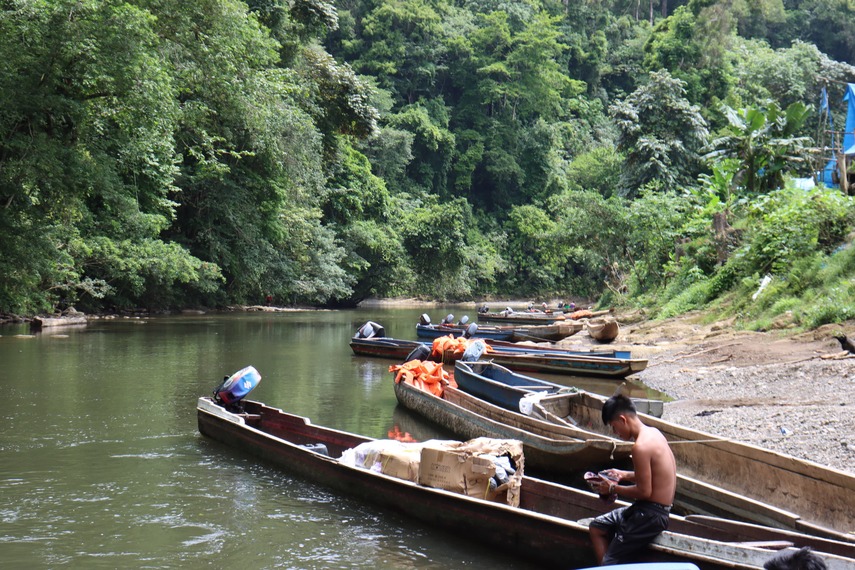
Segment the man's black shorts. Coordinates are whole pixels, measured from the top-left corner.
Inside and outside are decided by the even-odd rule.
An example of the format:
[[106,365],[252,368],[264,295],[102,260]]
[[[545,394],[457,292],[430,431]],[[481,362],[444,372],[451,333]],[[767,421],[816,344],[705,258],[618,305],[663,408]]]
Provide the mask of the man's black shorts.
[[668,527],[670,507],[647,501],[637,501],[630,506],[616,509],[600,516],[591,521],[590,525],[606,531],[609,535],[610,542],[602,564],[618,564],[632,562],[632,555],[645,547],[657,536]]

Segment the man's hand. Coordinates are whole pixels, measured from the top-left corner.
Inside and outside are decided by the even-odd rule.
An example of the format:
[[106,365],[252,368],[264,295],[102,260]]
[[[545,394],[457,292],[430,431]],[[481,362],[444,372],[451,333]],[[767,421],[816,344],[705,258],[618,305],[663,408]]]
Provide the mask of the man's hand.
[[616,482],[620,482],[629,479],[630,472],[620,470],[612,468],[612,469],[605,470],[600,472],[602,476],[607,478],[612,479]]
[[603,495],[610,495],[612,492],[612,486],[617,484],[612,481],[604,478],[599,484],[597,488],[598,494]]

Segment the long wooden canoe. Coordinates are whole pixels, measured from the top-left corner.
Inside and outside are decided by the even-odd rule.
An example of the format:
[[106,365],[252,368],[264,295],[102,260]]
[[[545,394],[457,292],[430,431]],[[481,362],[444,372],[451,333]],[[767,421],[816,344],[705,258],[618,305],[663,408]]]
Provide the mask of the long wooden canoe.
[[524,325],[534,325],[549,324],[566,320],[566,316],[561,312],[520,311],[503,311],[492,313],[478,313],[477,317],[479,322],[502,323]]
[[621,461],[627,465],[632,444],[628,442],[616,442],[611,438],[591,438],[586,440],[570,437],[569,432],[563,437],[556,438],[542,430],[544,422],[494,405],[453,388],[446,387],[443,396],[439,397],[400,381],[394,385],[395,395],[400,405],[464,439],[471,439],[482,436],[503,439],[514,439],[522,442],[527,465],[541,472],[560,473],[576,473],[607,467]]
[[515,370],[530,372],[539,372],[555,374],[565,374],[577,376],[591,376],[600,378],[621,380],[632,374],[642,371],[647,367],[648,361],[644,359],[616,358],[593,356],[563,356],[544,354],[511,354],[504,352],[491,352],[481,357]]
[[[821,534],[855,542],[855,475],[788,455],[685,427],[645,414],[639,414],[644,423],[660,430],[670,442],[680,473],[731,492],[731,500],[736,501],[742,497],[768,503],[780,509],[771,522],[801,531]],[[601,421],[602,400],[587,393],[546,396],[535,406],[546,419],[564,425],[582,426],[601,436],[608,435],[608,429]]]
[[34,317],[30,323],[31,330],[42,330],[47,328],[66,327],[75,327],[86,326],[88,322],[86,315],[74,315],[58,317]]
[[567,321],[549,324],[522,326],[495,326],[475,325],[471,324],[467,326],[451,324],[430,324],[416,323],[417,338],[433,338],[450,335],[456,337],[463,336],[504,341],[520,342],[524,341],[545,342],[556,342],[572,336],[584,329],[585,325],[582,321]]
[[600,342],[611,342],[619,335],[619,325],[616,319],[610,316],[605,316],[588,319],[585,324],[586,329],[591,337]]
[[[676,503],[689,511],[733,517],[766,525],[814,533],[843,540],[854,540],[849,530],[838,530],[831,522],[823,521],[817,522],[814,516],[793,509],[793,502],[782,502],[776,495],[785,491],[750,496],[746,494],[737,482],[724,480],[718,474],[716,461],[727,461],[723,455],[719,455],[699,469],[687,463],[684,458],[693,444],[676,444],[672,446],[678,462],[678,486]],[[566,387],[563,393],[546,394],[533,405],[532,416],[558,427],[559,431],[551,432],[541,425],[540,433],[558,437],[567,436],[583,439],[590,436],[614,438],[602,424],[600,417],[604,400],[602,396],[585,392],[567,392]],[[490,379],[478,374],[466,374],[462,371],[482,363],[458,362],[455,366],[455,378],[461,389],[513,410],[518,410],[520,391],[526,392],[525,384],[532,384],[536,391],[544,392],[535,383],[540,382],[542,387],[551,383],[529,377],[514,378],[515,384],[505,386],[503,391],[497,375]],[[643,413],[644,423],[659,425],[663,421]],[[710,435],[696,432],[692,440],[709,442]],[[699,447],[700,459],[695,459],[694,463],[703,462],[704,449]],[[662,429],[667,438],[670,430]],[[647,421],[648,417],[658,422]]]
[[[206,397],[197,401],[198,429],[203,435],[318,483],[450,531],[465,532],[467,536],[549,567],[576,568],[590,566],[594,563],[586,521],[610,508],[593,494],[526,476],[522,478],[519,507],[424,486],[369,470],[348,466],[337,459],[345,450],[371,440],[354,434],[313,425],[307,418],[286,413],[258,402],[245,401],[241,413],[230,412]],[[672,515],[669,530],[663,533],[640,556],[640,561],[693,562],[703,569],[759,570],[781,545],[780,539],[765,543],[766,548],[745,544],[741,533]],[[819,552],[831,570],[854,570],[853,555],[829,553],[840,546],[832,541],[819,544],[809,535],[793,535],[786,542],[793,547],[810,546]],[[303,445],[323,443],[330,454],[325,456]]]
[[[491,356],[499,352],[503,355],[533,355],[567,357],[585,357],[631,359],[631,352],[624,350],[573,350],[553,348],[545,348],[540,346],[521,344],[490,339],[481,339],[494,350],[488,354]],[[431,349],[431,343],[426,341],[396,339],[391,337],[381,337],[361,338],[354,336],[349,343],[355,355],[382,357],[386,358],[403,359],[416,348],[423,345]],[[643,359],[635,359],[638,370],[648,362]],[[452,363],[455,359],[449,353],[446,363]],[[508,367],[514,370],[513,365]]]
[[[461,361],[455,362],[455,379],[459,386],[467,392],[506,409],[518,410],[520,399],[533,391],[552,393],[567,392],[569,387],[514,372],[498,363],[502,360],[491,353],[488,361],[465,362]],[[633,399],[638,410],[651,415],[661,416],[665,405],[661,400]]]
[[[576,376],[590,376],[621,380],[627,376],[642,370],[647,366],[647,360],[618,356],[629,351],[596,352],[592,351],[550,351],[524,348],[513,350],[497,345],[497,341],[484,340],[495,349],[482,357],[510,369],[523,372],[540,372]],[[376,337],[367,339],[353,337],[350,342],[351,350],[357,355],[390,358],[403,360],[415,349],[422,345],[431,348],[430,343],[396,339],[385,337]],[[443,363],[451,364],[461,356],[452,351],[446,351],[442,358]]]
[[451,335],[457,337],[467,335],[468,331],[473,330],[472,338],[479,338],[501,340],[509,340],[513,337],[514,331],[513,327],[476,326],[471,329],[469,327],[460,325],[434,324],[428,324],[416,323],[416,337],[421,338],[433,339],[443,336]]

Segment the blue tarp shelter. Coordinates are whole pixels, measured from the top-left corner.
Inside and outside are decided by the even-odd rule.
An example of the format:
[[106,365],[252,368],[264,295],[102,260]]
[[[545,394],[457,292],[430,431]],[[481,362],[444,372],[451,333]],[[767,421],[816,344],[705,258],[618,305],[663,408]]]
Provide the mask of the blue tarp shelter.
[[[855,84],[849,83],[843,98],[843,102],[847,104],[847,113],[842,144],[843,154],[847,157],[855,157]],[[837,157],[834,157],[827,162],[823,170],[818,173],[819,181],[830,187],[836,187],[839,183],[837,179],[838,170]],[[824,99],[821,105],[827,104]]]

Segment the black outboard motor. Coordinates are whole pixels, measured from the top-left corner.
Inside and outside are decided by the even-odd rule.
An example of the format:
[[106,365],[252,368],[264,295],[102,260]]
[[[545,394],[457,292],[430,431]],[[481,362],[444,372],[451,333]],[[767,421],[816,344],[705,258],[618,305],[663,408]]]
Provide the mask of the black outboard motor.
[[358,338],[367,339],[377,337],[385,337],[385,330],[383,326],[373,321],[369,321],[359,328],[353,338]]
[[485,302],[480,308],[479,306],[478,313],[481,314],[486,314],[489,312],[489,308],[487,304]]
[[419,323],[424,326],[430,325],[431,324],[431,320],[428,314],[425,313],[420,316]]
[[410,353],[406,358],[404,362],[408,362],[412,360],[418,360],[423,361],[428,359],[431,353],[432,349],[425,344],[421,344],[410,352]]
[[457,324],[463,326],[461,325],[465,325],[468,323],[469,319],[468,315],[464,315],[458,322]]
[[441,324],[445,325],[449,325],[453,324],[454,320],[454,315],[452,314],[448,314],[441,322]]
[[477,323],[472,323],[467,328],[463,335],[464,338],[471,338],[476,334],[478,327]]

